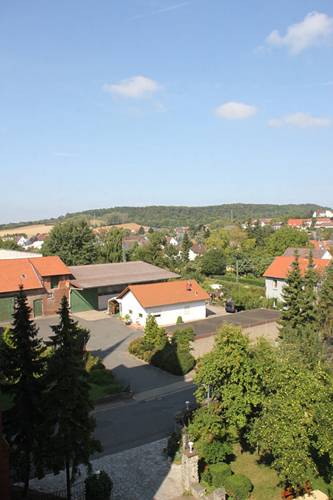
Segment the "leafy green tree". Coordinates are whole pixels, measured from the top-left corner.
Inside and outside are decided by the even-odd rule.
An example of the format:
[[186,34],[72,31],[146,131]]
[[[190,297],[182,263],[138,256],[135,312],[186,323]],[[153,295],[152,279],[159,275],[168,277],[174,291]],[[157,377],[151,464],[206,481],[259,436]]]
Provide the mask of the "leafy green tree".
[[187,232],[185,232],[182,242],[181,247],[181,254],[183,262],[187,263],[189,260],[189,252],[192,246],[192,243]]
[[1,239],[0,237],[0,247],[1,249],[14,250],[22,250],[22,248],[18,245],[14,239]]
[[145,230],[143,226],[140,226],[139,231],[138,229],[138,233],[139,235],[143,235],[145,234]]
[[223,251],[218,249],[211,249],[204,254],[201,259],[201,269],[204,274],[208,276],[211,275],[221,275],[225,273],[226,267],[226,260],[225,255]]
[[118,228],[112,228],[104,234],[101,238],[101,244],[99,249],[100,257],[100,261],[108,263],[115,263],[123,261],[123,250],[122,246],[123,240],[123,230]]
[[67,299],[64,295],[59,312],[59,323],[51,328],[54,334],[51,338],[51,343],[53,350],[53,354],[49,361],[48,372],[48,378],[49,388],[47,396],[48,420],[47,424],[49,439],[46,443],[47,447],[53,452],[49,465],[56,474],[65,468],[67,491],[67,500],[71,500],[71,482],[77,473],[79,464],[89,465],[90,455],[96,451],[101,451],[101,444],[93,438],[95,423],[94,419],[90,414],[93,406],[90,400],[88,376],[85,366],[85,357],[84,346],[89,337],[89,332],[79,327],[78,323],[71,318]]
[[43,246],[43,255],[57,255],[68,265],[79,265],[95,263],[97,259],[97,250],[95,237],[87,222],[83,220],[71,220],[56,224],[50,232]]
[[266,241],[266,248],[271,255],[274,256],[282,255],[288,247],[293,247],[297,248],[304,247],[309,243],[309,238],[307,232],[303,230],[299,230],[288,226],[285,226],[280,229],[274,232]]
[[34,464],[38,469],[42,459],[40,451],[42,435],[41,430],[44,417],[42,410],[43,393],[44,387],[45,359],[43,355],[45,348],[38,336],[38,330],[35,324],[30,318],[32,312],[22,287],[15,301],[15,305],[12,324],[6,339],[2,339],[0,353],[0,364],[2,368],[2,390],[9,393],[13,402],[12,407],[4,414],[5,433],[11,449],[12,463],[24,484],[23,497],[27,498],[32,465]]
[[326,471],[330,474],[333,456],[333,395],[332,382],[323,371],[306,369],[285,357],[280,357],[277,365],[275,362],[275,368],[266,379],[266,395],[263,399],[261,412],[253,422],[249,437],[250,442],[258,449],[261,457],[270,459],[282,482],[290,484],[297,489],[319,474],[322,464],[326,462]]
[[218,332],[215,342],[214,349],[200,359],[195,379],[197,387],[196,396],[198,403],[204,403],[208,398],[217,404],[220,411],[222,425],[224,430],[224,435],[228,435],[230,440],[236,440],[247,425],[247,421],[253,410],[260,400],[254,368],[250,352],[249,339],[243,335],[239,327],[227,324]]
[[327,338],[333,335],[333,262],[327,269],[322,283],[320,288],[319,295],[319,317],[320,327],[324,337]]

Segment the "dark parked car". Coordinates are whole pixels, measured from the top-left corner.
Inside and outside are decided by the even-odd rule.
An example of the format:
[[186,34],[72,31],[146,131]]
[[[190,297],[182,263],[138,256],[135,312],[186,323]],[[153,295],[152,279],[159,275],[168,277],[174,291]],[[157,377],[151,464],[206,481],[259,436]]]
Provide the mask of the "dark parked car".
[[228,313],[236,313],[237,311],[234,302],[230,299],[226,301],[225,306],[225,311]]

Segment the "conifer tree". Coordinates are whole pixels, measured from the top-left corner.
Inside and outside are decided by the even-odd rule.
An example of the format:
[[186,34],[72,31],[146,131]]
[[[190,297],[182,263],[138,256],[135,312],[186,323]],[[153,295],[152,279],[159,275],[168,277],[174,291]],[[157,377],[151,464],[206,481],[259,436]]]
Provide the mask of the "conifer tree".
[[304,283],[303,292],[301,296],[301,314],[299,320],[299,324],[306,326],[311,326],[317,329],[318,323],[318,307],[317,294],[318,276],[315,270],[312,252],[310,252],[309,259],[308,268],[304,276]]
[[24,483],[23,497],[26,498],[28,494],[30,474],[32,466],[40,463],[40,440],[42,436],[41,430],[43,422],[42,402],[44,385],[45,359],[42,355],[45,348],[37,336],[38,330],[34,322],[30,319],[31,311],[22,286],[16,298],[13,317],[13,322],[5,340],[1,341],[0,358],[0,364],[2,368],[2,389],[8,392],[12,398],[13,405],[4,415],[4,426],[5,434],[11,449],[11,461],[18,475]]
[[192,244],[187,232],[186,231],[183,237],[181,248],[182,248],[181,253],[182,251],[182,259],[186,264],[189,260],[189,252],[192,246]]
[[333,335],[333,261],[326,271],[325,276],[321,285],[319,295],[319,316],[320,328],[325,339]]
[[304,281],[301,275],[301,271],[300,271],[298,255],[296,255],[286,281],[286,285],[283,290],[283,300],[285,306],[282,311],[280,323],[280,334],[282,338],[290,335],[290,333],[297,329],[300,321],[303,299],[303,291]]
[[85,357],[84,346],[89,337],[89,332],[83,329],[71,318],[67,299],[64,295],[59,312],[60,320],[58,325],[52,327],[54,335],[50,338],[54,352],[49,361],[48,379],[49,387],[47,405],[49,418],[48,423],[49,433],[52,437],[48,445],[52,452],[52,458],[49,464],[55,473],[65,469],[66,475],[67,500],[71,500],[71,483],[77,472],[79,464],[90,465],[89,459],[91,454],[101,450],[100,443],[93,438],[93,434],[95,427],[95,420],[89,415],[93,407],[89,397],[89,388],[88,377],[85,367]]

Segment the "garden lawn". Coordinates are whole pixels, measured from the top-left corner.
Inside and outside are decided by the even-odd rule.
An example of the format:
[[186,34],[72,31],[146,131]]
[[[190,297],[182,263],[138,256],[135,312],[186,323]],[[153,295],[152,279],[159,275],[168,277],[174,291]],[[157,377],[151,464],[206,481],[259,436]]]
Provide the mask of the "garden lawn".
[[121,384],[118,383],[110,370],[103,368],[93,369],[89,374],[90,390],[90,396],[93,403],[94,403],[101,399],[113,394],[116,394],[124,390]]
[[240,447],[236,445],[234,452],[236,457],[235,461],[230,464],[233,471],[235,473],[243,474],[249,478],[254,486],[251,496],[251,500],[280,500],[281,496],[281,489],[278,485],[278,478],[276,472],[271,468],[265,465],[257,463],[259,458],[257,454],[252,454],[248,452],[240,453]]

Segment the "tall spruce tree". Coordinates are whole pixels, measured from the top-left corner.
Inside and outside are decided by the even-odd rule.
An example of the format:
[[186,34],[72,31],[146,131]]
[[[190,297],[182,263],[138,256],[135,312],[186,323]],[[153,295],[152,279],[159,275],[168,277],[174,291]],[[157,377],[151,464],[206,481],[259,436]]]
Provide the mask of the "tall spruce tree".
[[308,267],[306,272],[304,276],[304,283],[303,292],[301,296],[301,313],[299,321],[302,325],[307,326],[311,326],[317,329],[318,323],[318,301],[317,288],[319,277],[315,269],[312,252],[310,252],[309,259]]
[[40,463],[41,457],[40,452],[42,435],[41,430],[44,416],[42,410],[43,391],[44,387],[45,359],[42,355],[45,348],[37,336],[38,330],[34,322],[30,319],[31,309],[28,304],[26,296],[22,286],[15,300],[15,305],[12,324],[8,334],[1,342],[0,357],[0,364],[2,368],[2,388],[12,396],[12,407],[4,413],[4,430],[11,449],[12,465],[15,469],[18,476],[24,483],[23,498],[27,497],[32,466]]
[[319,319],[321,331],[324,338],[332,337],[333,333],[333,261],[326,271],[325,276],[321,285],[319,295]]
[[298,327],[302,310],[304,281],[301,274],[298,255],[296,255],[286,281],[286,285],[283,290],[283,300],[285,306],[282,311],[280,323],[280,336],[283,338],[292,334]]
[[183,237],[181,248],[181,253],[183,262],[187,263],[189,260],[189,252],[192,246],[192,243],[187,232],[186,231]]
[[93,406],[90,400],[88,377],[85,367],[85,356],[84,346],[89,337],[89,332],[83,329],[71,318],[67,299],[64,295],[59,312],[60,320],[58,325],[52,327],[54,334],[51,338],[51,342],[53,349],[53,354],[49,361],[48,378],[49,388],[47,402],[48,413],[49,417],[48,424],[50,439],[48,446],[52,451],[52,458],[49,465],[55,473],[65,469],[66,475],[67,500],[71,500],[71,485],[80,464],[90,465],[89,459],[92,453],[102,450],[99,442],[92,437],[95,427],[95,421],[90,415]]

